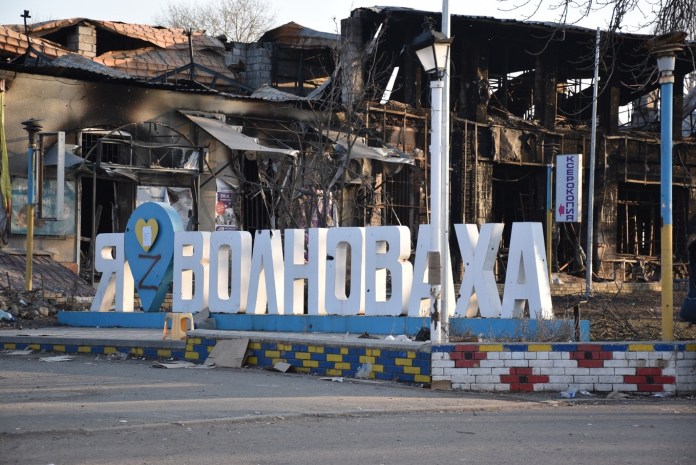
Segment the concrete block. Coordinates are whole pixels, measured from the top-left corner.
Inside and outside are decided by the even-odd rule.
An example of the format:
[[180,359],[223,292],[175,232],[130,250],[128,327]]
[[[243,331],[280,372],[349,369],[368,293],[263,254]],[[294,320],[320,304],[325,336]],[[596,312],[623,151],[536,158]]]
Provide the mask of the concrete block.
[[490,368],[505,367],[505,362],[502,360],[480,360],[480,366],[483,367]]
[[472,384],[471,386],[471,390],[473,391],[486,392],[491,392],[495,390],[496,384]]
[[538,360],[530,360],[529,362],[529,366],[534,368],[536,367],[549,368],[553,368],[554,366],[554,361],[548,359],[542,360],[536,359]]
[[608,368],[624,368],[628,367],[628,362],[624,359],[622,360],[607,360],[604,362],[604,366]]
[[521,360],[505,360],[504,362],[506,367],[528,367],[528,361],[523,359]]
[[488,375],[479,375],[474,378],[476,379],[475,380],[476,384],[499,384],[501,379],[500,380],[500,376]]
[[573,360],[554,360],[553,367],[556,368],[573,368],[577,367],[577,361]]
[[461,383],[452,383],[452,388],[453,390],[466,391],[470,391],[471,389],[471,384]]
[[455,360],[437,360],[431,362],[431,366],[434,368],[454,368],[455,364]]
[[453,385],[458,384],[467,384],[469,385],[475,382],[476,378],[475,376],[471,375],[455,375],[457,376],[452,376],[451,379]]
[[608,376],[609,375],[603,376],[600,375],[598,379],[598,383],[611,384],[619,384],[623,383],[623,376],[618,376],[614,375]]
[[[600,382],[601,383],[596,383],[594,386],[594,390],[600,392],[611,392],[615,390],[615,385],[613,384],[604,384]],[[621,383],[616,383],[619,384]]]
[[493,369],[489,368],[485,368],[481,367],[479,368],[469,368],[468,370],[468,374],[477,376],[486,375],[491,375]]
[[568,375],[549,375],[549,382],[548,384],[560,385],[564,385],[564,389],[568,387],[568,385],[573,383],[573,377]]
[[565,373],[566,375],[577,376],[587,376],[591,373],[589,368],[581,368],[575,367],[573,368],[567,368],[565,369]]

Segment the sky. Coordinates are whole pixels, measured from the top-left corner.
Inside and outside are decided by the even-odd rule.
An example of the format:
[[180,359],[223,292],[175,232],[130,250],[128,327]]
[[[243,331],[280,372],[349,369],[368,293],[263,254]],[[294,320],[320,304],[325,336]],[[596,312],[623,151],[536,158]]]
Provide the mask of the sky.
[[[145,24],[154,24],[154,18],[170,0],[119,0],[115,1],[91,0],[3,0],[0,10],[0,24],[19,24],[23,22],[21,16],[24,10],[29,10],[32,17],[31,22],[77,17]],[[326,32],[336,32],[340,23],[340,19],[348,17],[352,9],[377,5],[384,6],[399,6],[431,11],[441,11],[443,4],[442,0],[401,0],[397,1],[373,0],[267,0],[275,14],[277,26],[293,21],[307,27]],[[500,18],[525,19],[525,11],[520,9],[510,10],[514,4],[525,3],[525,0],[508,0],[504,2],[489,0],[449,0],[450,14],[457,14]],[[605,28],[611,12],[606,8],[593,14],[577,25],[592,28]],[[534,16],[531,20],[540,21],[553,21],[559,17],[557,11],[543,11]],[[628,23],[634,27],[624,32],[638,32],[639,23],[646,12],[635,12],[633,18],[629,17]],[[203,2],[207,0],[183,0],[193,4]]]

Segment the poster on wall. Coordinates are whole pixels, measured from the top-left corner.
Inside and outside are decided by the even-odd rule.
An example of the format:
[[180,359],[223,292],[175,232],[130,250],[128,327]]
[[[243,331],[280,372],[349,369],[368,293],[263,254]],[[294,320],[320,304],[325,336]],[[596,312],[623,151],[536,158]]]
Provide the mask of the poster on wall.
[[556,171],[555,222],[581,222],[582,216],[582,154],[569,154],[567,155],[557,155],[556,160]]
[[[44,179],[43,184],[42,218],[35,217],[34,226],[34,235],[47,236],[67,236],[76,234],[75,191],[75,180],[65,181],[64,200],[64,215],[62,220],[49,219],[56,216],[56,201],[57,183],[56,179]],[[27,234],[27,178],[13,178],[12,183],[12,205],[11,234]]]
[[216,183],[217,187],[215,209],[215,231],[230,231],[239,229],[239,219],[234,207],[234,200],[235,192],[231,185],[217,178]]

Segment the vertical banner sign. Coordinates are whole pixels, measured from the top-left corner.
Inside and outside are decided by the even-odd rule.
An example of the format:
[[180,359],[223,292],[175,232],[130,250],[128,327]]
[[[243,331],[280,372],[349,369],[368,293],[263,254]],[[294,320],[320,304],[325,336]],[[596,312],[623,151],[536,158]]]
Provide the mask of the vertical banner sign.
[[555,222],[581,222],[582,216],[582,154],[572,154],[568,155],[556,155],[556,171]]

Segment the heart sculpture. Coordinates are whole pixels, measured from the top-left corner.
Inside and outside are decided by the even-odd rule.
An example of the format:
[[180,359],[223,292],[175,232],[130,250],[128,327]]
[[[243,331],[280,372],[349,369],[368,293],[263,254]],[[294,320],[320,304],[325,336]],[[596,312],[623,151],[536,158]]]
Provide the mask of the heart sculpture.
[[136,221],[135,230],[136,238],[145,252],[148,252],[156,240],[159,229],[156,219],[152,218],[146,221],[140,218]]
[[152,312],[159,311],[173,279],[173,258],[174,236],[175,232],[183,231],[183,223],[175,209],[168,204],[155,202],[146,202],[135,209],[129,219],[125,233],[125,254],[134,279],[134,283],[144,311]]

